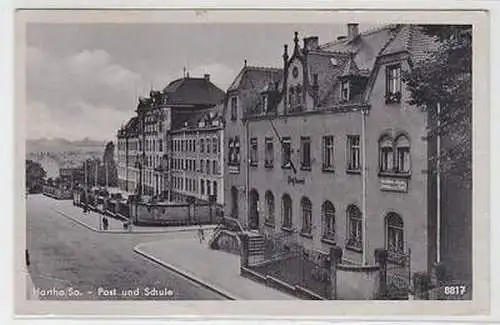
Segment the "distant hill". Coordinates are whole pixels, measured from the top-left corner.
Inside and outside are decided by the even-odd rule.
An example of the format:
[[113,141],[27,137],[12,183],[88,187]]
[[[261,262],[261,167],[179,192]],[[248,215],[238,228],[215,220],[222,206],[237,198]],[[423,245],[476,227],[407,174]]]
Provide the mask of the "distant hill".
[[88,138],[84,138],[83,140],[70,141],[66,139],[60,138],[46,139],[48,138],[42,138],[38,139],[30,139],[26,140],[26,153],[49,152],[64,152],[73,151],[84,152],[101,151],[104,149],[106,141],[92,140]]

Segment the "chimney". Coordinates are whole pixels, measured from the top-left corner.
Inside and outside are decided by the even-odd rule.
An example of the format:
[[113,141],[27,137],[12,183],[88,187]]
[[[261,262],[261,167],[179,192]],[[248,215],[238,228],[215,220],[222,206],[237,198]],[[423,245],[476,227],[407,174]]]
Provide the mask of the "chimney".
[[204,79],[208,81],[210,81],[210,75],[208,74],[204,74]]
[[359,24],[355,23],[350,23],[347,25],[348,33],[348,39],[351,40],[358,36],[359,34]]
[[315,36],[311,36],[311,37],[304,38],[304,48],[308,50],[309,51],[313,51],[318,49],[319,47],[319,37]]

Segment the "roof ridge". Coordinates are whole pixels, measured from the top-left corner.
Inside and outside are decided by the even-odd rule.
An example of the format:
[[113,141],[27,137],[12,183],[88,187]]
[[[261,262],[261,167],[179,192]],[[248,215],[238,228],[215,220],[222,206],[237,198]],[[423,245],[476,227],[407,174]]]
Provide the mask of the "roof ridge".
[[280,68],[271,67],[259,66],[248,66],[248,65],[244,68],[250,70],[250,69],[261,70],[272,70],[276,71],[283,70]]
[[313,50],[308,53],[311,54],[327,56],[332,56],[335,54],[343,55],[344,56],[348,56],[352,54],[354,52],[346,51],[329,51],[322,49],[320,50]]
[[[364,32],[359,33],[359,36],[365,36],[373,34],[377,32],[379,32],[386,29],[391,29],[395,24],[387,24],[385,25],[371,28],[371,29],[363,31]],[[331,41],[320,45],[320,47],[326,47],[339,44],[346,43],[350,41],[348,38],[343,38],[345,39]]]

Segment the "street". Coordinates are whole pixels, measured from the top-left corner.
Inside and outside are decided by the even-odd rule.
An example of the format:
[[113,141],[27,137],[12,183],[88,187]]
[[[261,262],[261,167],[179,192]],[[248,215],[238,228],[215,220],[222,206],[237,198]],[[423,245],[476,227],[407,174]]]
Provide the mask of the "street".
[[[162,240],[167,235],[155,233],[148,234],[140,233],[135,234],[103,233],[94,232],[62,216],[51,209],[51,199],[41,195],[29,195],[27,201],[27,245],[30,255],[29,272],[40,299],[47,300],[196,300],[207,300],[224,299],[217,294],[149,261],[133,252],[133,248],[140,243]],[[177,232],[174,236],[194,236],[195,232]]]

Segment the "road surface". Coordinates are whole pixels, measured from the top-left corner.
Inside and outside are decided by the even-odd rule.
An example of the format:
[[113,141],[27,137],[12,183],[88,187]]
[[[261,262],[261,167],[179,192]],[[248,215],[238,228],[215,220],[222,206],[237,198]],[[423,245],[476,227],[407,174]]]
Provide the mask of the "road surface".
[[[29,195],[27,202],[27,244],[30,254],[30,262],[29,271],[39,299],[46,300],[206,300],[224,299],[220,295],[196,284],[179,275],[149,261],[133,252],[133,248],[140,243],[162,240],[166,234],[115,234],[94,232],[58,214],[50,208],[51,199],[41,195]],[[193,236],[192,232],[178,232],[175,236]]]

